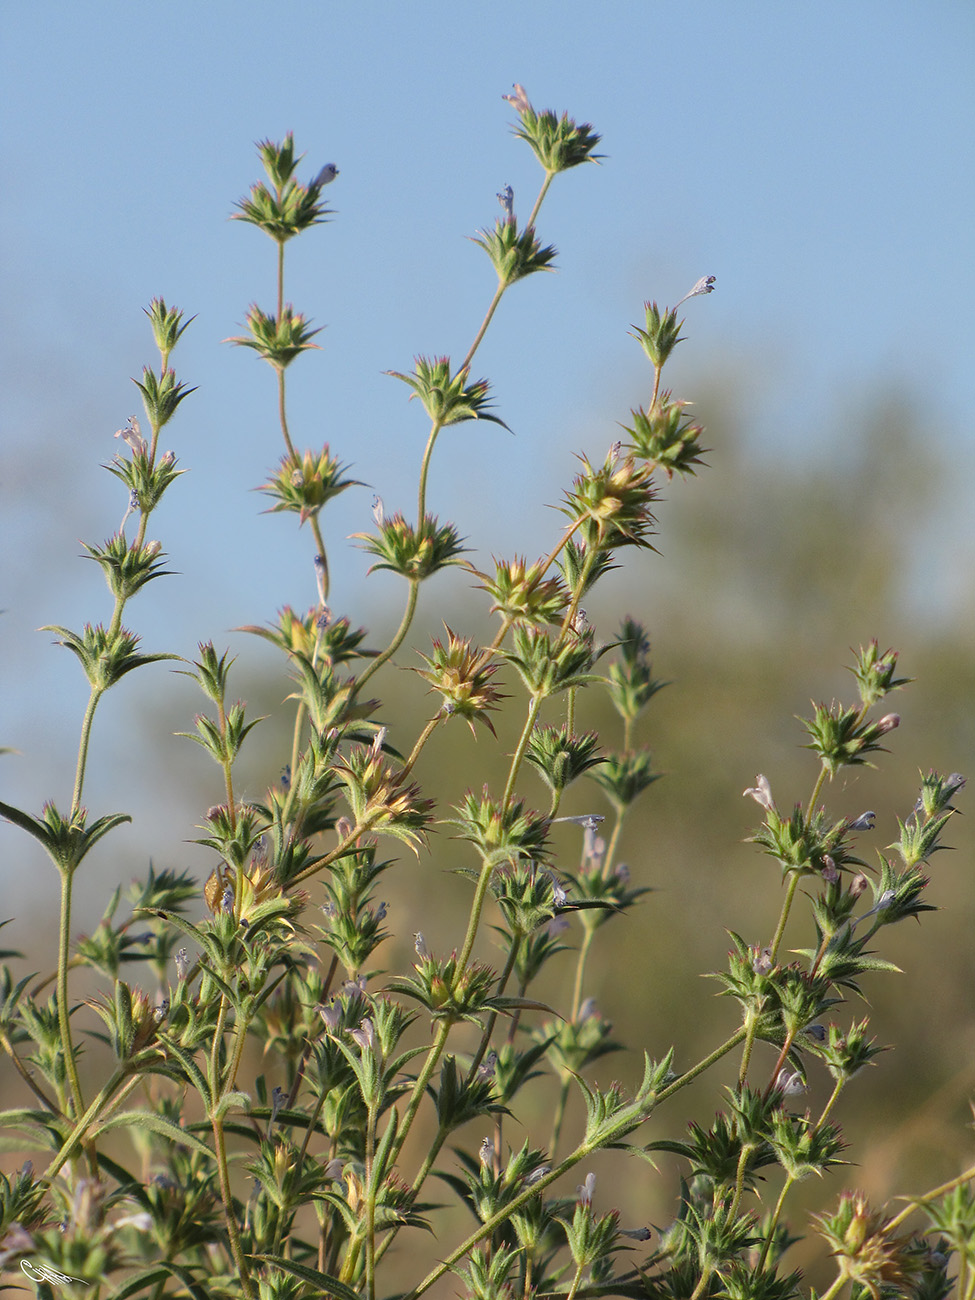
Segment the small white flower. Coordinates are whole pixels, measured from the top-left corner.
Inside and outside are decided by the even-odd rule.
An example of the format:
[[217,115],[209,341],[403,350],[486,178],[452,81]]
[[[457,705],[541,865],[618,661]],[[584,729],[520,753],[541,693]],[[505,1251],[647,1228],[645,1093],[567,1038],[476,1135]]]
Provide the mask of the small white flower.
[[414,945],[416,953],[421,959],[426,959],[429,955],[429,950],[422,932],[419,931],[414,934]]
[[114,1228],[133,1227],[142,1232],[147,1232],[151,1230],[153,1226],[153,1217],[147,1212],[137,1212],[124,1216],[113,1223]]
[[577,1199],[579,1204],[586,1207],[591,1207],[596,1183],[596,1178],[595,1173],[591,1172],[587,1174],[583,1184],[577,1187]]
[[383,526],[385,522],[384,504],[381,497],[378,494],[374,496],[372,504],[372,512],[374,520],[379,527]]
[[326,578],[327,572],[325,558],[320,554],[316,554],[314,558],[316,581],[320,605],[326,604]]
[[493,1143],[490,1137],[485,1137],[482,1141],[479,1147],[479,1160],[482,1167],[486,1167],[490,1165],[493,1159],[494,1148]]
[[768,779],[760,773],[756,779],[756,786],[743,790],[743,797],[750,797],[770,811],[774,811],[775,807]]
[[509,184],[500,192],[497,195],[498,200],[504,210],[507,220],[513,220],[513,206],[514,194],[512,186]]
[[339,170],[334,163],[327,163],[321,169],[312,182],[312,186],[321,188],[330,183],[339,175]]

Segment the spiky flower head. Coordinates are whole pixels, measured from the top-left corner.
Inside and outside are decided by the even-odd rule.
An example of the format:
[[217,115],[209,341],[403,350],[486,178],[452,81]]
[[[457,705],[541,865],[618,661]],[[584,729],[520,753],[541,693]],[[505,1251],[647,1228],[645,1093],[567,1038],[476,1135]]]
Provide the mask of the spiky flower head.
[[447,637],[445,642],[434,638],[432,656],[420,655],[428,666],[427,670],[417,669],[418,674],[430,683],[431,691],[440,692],[446,711],[465,718],[473,734],[475,722],[481,722],[495,735],[495,729],[487,713],[498,707],[498,703],[504,696],[491,680],[500,664],[492,661],[490,652],[474,647],[469,639],[457,637],[445,623]]

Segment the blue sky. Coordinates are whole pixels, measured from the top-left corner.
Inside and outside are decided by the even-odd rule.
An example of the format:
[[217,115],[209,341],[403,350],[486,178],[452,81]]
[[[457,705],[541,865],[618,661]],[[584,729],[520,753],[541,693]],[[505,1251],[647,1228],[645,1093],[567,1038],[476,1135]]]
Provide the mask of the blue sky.
[[[648,297],[674,302],[703,274],[717,275],[718,292],[687,304],[688,336],[669,377],[687,395],[710,373],[726,376],[754,446],[799,459],[837,454],[843,414],[886,386],[916,394],[965,473],[972,467],[975,400],[972,254],[975,9],[966,1],[839,3],[493,3],[114,3],[10,4],[2,12],[3,446],[3,738],[24,754],[4,761],[10,791],[32,806],[51,794],[38,773],[69,772],[69,757],[50,767],[43,746],[73,747],[84,696],[78,671],[37,626],[106,618],[110,608],[99,571],[77,559],[77,537],[101,541],[119,525],[124,490],[99,467],[117,448],[110,435],[138,405],[129,377],[154,360],[142,307],[157,293],[198,316],[173,359],[179,376],[200,389],[184,404],[168,436],[187,473],[158,511],[158,534],[181,577],[154,585],[130,610],[149,647],[192,653],[196,641],[315,600],[308,541],[285,517],[262,517],[254,489],[280,455],[271,374],[246,351],[225,346],[251,301],[273,306],[273,245],[257,231],[226,219],[259,172],[253,142],[293,130],[309,174],[333,160],[342,173],[328,192],[335,218],[288,249],[287,296],[324,328],[321,350],[292,368],[291,429],[300,445],[330,444],[371,490],[348,493],[324,523],[330,547],[368,525],[372,489],[393,509],[411,510],[426,428],[417,404],[383,371],[409,369],[414,353],[464,354],[493,290],[493,271],[468,237],[498,215],[495,193],[510,182],[525,216],[541,176],[527,149],[513,138],[503,93],[519,80],[537,106],[565,110],[602,133],[603,164],[560,177],[544,207],[538,233],[559,250],[557,275],[535,277],[508,295],[473,367],[492,381],[498,411],[515,433],[466,425],[442,438],[431,482],[431,508],[456,518],[480,554],[546,550],[556,521],[537,505],[558,500],[579,449],[601,458],[631,406],[647,400],[647,370],[627,332]],[[399,592],[381,579],[364,595],[364,558],[339,565],[334,607],[366,619],[378,602],[398,618]],[[29,671],[33,690],[9,691]]]

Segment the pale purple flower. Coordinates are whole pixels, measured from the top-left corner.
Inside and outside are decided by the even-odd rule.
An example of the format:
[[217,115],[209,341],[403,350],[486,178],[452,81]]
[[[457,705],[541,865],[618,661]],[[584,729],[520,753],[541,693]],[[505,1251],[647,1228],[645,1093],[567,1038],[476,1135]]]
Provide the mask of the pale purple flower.
[[0,1267],[4,1266],[9,1260],[20,1254],[25,1254],[34,1250],[34,1239],[20,1223],[14,1222],[10,1226],[5,1234],[0,1240]]
[[420,930],[414,934],[414,945],[417,956],[424,960],[429,957],[429,950],[423,934]]
[[514,194],[512,186],[509,183],[502,191],[497,194],[498,200],[504,210],[507,221],[513,220],[513,206]]
[[372,511],[373,517],[377,525],[382,528],[385,523],[384,505],[381,497],[378,494],[373,497],[372,506]]
[[381,726],[374,735],[371,745],[370,752],[370,756],[374,761],[381,757],[387,734],[387,726]]
[[190,969],[191,963],[187,950],[184,946],[175,953],[174,960],[176,967],[178,980],[182,981],[185,980]]
[[584,633],[588,625],[588,617],[585,609],[578,607],[572,617],[569,626],[576,635],[581,637]]
[[341,1009],[333,997],[327,1004],[318,1004],[316,1009],[324,1024],[326,1029],[329,1033],[333,1033],[338,1029],[341,1019]]
[[877,913],[886,909],[891,902],[895,899],[896,895],[894,889],[888,889],[882,893],[873,907],[861,916],[852,922],[851,929],[855,929],[856,925],[861,921]]
[[687,300],[695,296],[710,294],[715,288],[716,277],[712,275],[700,278],[695,284],[690,291],[681,298],[675,306],[674,310]]
[[138,419],[136,415],[129,416],[126,425],[116,431],[114,437],[123,439],[136,454],[145,454],[147,447],[146,440],[142,437]]
[[874,830],[876,813],[873,811],[866,811],[847,823],[847,830],[864,831]]
[[491,1137],[485,1137],[482,1141],[479,1147],[479,1161],[482,1167],[487,1167],[493,1162],[494,1146]]
[[619,1229],[619,1235],[638,1241],[645,1241],[650,1239],[651,1235],[651,1230],[648,1226],[635,1229]]
[[821,875],[826,882],[831,884],[836,882],[839,878],[839,872],[832,857],[825,853],[822,858],[822,862]]
[[543,1164],[538,1166],[529,1173],[525,1180],[526,1185],[531,1186],[539,1181],[551,1172],[551,1165]]
[[513,106],[520,115],[533,110],[524,87],[518,83],[514,83],[513,88],[514,94],[505,94],[501,97]]
[[312,187],[321,188],[333,182],[340,173],[338,167],[333,163],[327,163],[319,171],[312,182]]
[[591,813],[574,816],[564,816],[553,819],[554,823],[566,823],[580,825],[587,829],[595,830],[599,823],[605,819],[603,815]]
[[743,797],[751,797],[762,806],[770,811],[774,811],[775,807],[771,792],[769,781],[762,773],[756,777],[756,786],[743,790]]
[[550,871],[548,874],[552,885],[553,899],[553,905],[556,907],[564,907],[568,900],[567,892],[554,875]]
[[123,533],[126,522],[133,511],[139,508],[139,498],[136,490],[131,490],[129,496],[127,507],[118,529],[119,536]]
[[564,933],[570,928],[569,920],[563,916],[556,916],[551,919],[546,927],[546,932],[549,937],[555,938]]
[[800,1094],[806,1090],[806,1083],[799,1072],[792,1073],[786,1069],[781,1069],[775,1081],[775,1088],[785,1096],[791,1096]]
[[350,1031],[352,1037],[362,1050],[372,1052],[376,1041],[375,1027],[372,1021],[367,1018],[361,1021],[357,1029]]
[[595,999],[589,996],[580,1006],[577,1016],[577,1023],[581,1023],[587,1020],[594,1019],[598,1019],[600,1015]]
[[596,1183],[596,1178],[595,1173],[591,1172],[586,1175],[583,1183],[577,1187],[577,1198],[578,1204],[587,1208],[591,1207]]
[[324,557],[320,554],[316,554],[314,558],[315,571],[316,575],[316,583],[318,591],[320,604],[324,605],[326,600],[326,567]]
[[754,973],[761,975],[766,975],[772,970],[773,964],[771,953],[771,949],[767,947],[759,949],[757,947],[751,949],[751,966]]
[[491,1079],[495,1078],[498,1057],[496,1052],[492,1050],[486,1056],[479,1066],[477,1072],[477,1076],[483,1079]]

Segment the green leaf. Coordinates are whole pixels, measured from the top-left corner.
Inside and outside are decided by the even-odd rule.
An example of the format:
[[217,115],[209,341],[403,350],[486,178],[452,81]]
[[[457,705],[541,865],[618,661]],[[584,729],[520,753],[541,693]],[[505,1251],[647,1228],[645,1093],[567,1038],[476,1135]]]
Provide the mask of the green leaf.
[[121,1128],[133,1127],[148,1130],[175,1143],[186,1146],[214,1160],[214,1154],[209,1147],[177,1124],[153,1112],[137,1110],[110,1117],[92,1128],[91,1137]]
[[268,1263],[297,1278],[319,1288],[324,1294],[333,1297],[333,1300],[361,1300],[360,1295],[352,1288],[331,1276],[279,1256],[264,1254],[249,1257]]

